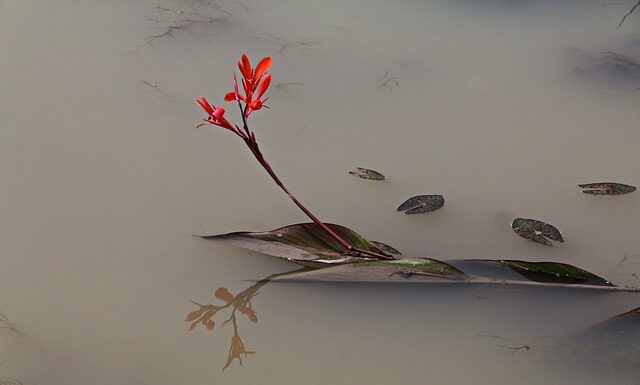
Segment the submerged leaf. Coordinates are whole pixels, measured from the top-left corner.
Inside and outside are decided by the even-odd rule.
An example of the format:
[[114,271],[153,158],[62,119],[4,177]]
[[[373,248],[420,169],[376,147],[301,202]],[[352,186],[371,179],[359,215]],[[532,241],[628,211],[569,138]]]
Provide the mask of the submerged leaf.
[[512,223],[512,228],[515,233],[526,239],[549,246],[553,246],[550,240],[557,241],[565,243],[559,230],[552,225],[547,223],[532,219],[520,218],[516,218]]
[[407,214],[425,213],[436,210],[444,206],[444,197],[441,195],[419,195],[410,198],[400,205],[397,209],[397,211],[403,211]]
[[577,356],[593,364],[614,367],[618,370],[629,370],[640,371],[640,307],[601,322],[577,333],[571,337],[572,352]]
[[584,189],[583,193],[594,195],[618,195],[627,194],[632,192],[636,190],[636,187],[634,186],[624,184],[609,182],[598,182],[600,183],[579,184],[578,186]]
[[382,242],[372,240],[371,243],[381,250],[389,254],[398,255],[403,255],[400,251],[393,247],[389,245]]
[[[265,232],[238,232],[209,236],[203,236],[203,238],[221,241],[243,248],[293,261],[305,265],[324,265],[328,263],[342,263],[362,259],[351,255],[337,241],[326,233],[321,227],[314,223],[301,223],[287,226]],[[378,253],[382,253],[379,248],[352,230],[336,224],[326,224],[329,228],[354,247]]]
[[531,262],[515,260],[502,260],[501,262],[531,281],[550,283],[573,284],[611,286],[615,286],[610,282],[592,273],[572,265],[554,262]]
[[359,177],[363,179],[374,180],[385,180],[385,176],[382,174],[374,170],[363,168],[357,167],[350,171],[349,170],[349,174]]

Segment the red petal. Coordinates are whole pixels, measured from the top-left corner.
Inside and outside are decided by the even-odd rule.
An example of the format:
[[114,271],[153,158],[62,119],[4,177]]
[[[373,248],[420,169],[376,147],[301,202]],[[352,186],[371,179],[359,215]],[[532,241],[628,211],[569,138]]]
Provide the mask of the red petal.
[[262,96],[266,91],[270,84],[271,79],[271,75],[267,74],[260,82],[257,93],[257,99],[260,99]]
[[201,96],[200,99],[196,98],[194,100],[197,104],[201,106],[201,108],[207,112],[208,114],[212,114],[214,111],[214,109],[209,103],[206,99],[205,97]]
[[231,101],[233,101],[237,99],[236,96],[236,94],[233,90],[232,92],[228,92],[224,97],[224,100],[228,102]]
[[258,64],[256,67],[253,75],[253,79],[256,80],[270,67],[272,63],[272,59],[269,57],[264,57]]
[[225,111],[224,108],[220,107],[219,107],[215,109],[215,110],[212,114],[215,118],[220,119],[222,119],[224,115]]
[[242,66],[244,67],[243,76],[247,79],[251,79],[252,77],[252,70],[251,66],[250,61],[246,55],[247,54],[243,54],[242,57]]

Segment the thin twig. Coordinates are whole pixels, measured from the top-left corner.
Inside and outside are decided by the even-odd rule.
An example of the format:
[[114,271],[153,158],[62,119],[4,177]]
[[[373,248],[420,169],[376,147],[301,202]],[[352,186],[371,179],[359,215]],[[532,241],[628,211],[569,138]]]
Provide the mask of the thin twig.
[[623,25],[626,20],[640,5],[640,0],[627,12],[629,13],[625,14],[621,21],[619,23],[617,27],[618,30],[622,25]]

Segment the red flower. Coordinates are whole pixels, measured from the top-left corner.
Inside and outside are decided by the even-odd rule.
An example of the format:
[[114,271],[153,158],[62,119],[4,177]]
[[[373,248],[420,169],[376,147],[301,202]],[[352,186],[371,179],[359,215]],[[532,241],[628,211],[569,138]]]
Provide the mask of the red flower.
[[234,91],[227,93],[224,98],[225,101],[242,100],[246,105],[245,116],[249,116],[252,111],[258,110],[264,106],[264,102],[268,99],[260,100],[266,91],[271,81],[271,75],[264,72],[271,66],[272,60],[270,57],[264,57],[258,64],[254,70],[247,56],[243,54],[241,60],[238,61],[238,67],[242,76],[242,83],[245,94],[240,94],[238,90],[237,79],[234,74]]
[[217,107],[213,106],[207,101],[205,97],[201,96],[200,99],[196,98],[195,102],[202,107],[209,116],[208,118],[203,120],[205,122],[198,125],[197,128],[207,124],[211,124],[219,126],[230,130],[237,133],[237,131],[224,117],[225,110],[221,107]]

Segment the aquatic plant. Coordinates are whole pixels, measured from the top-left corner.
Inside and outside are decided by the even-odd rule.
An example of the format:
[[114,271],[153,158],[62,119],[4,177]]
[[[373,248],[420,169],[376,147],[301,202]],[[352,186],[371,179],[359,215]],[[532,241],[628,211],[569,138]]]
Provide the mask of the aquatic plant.
[[356,257],[379,259],[396,259],[375,247],[367,249],[361,248],[349,242],[320,220],[297,199],[288,189],[276,174],[261,152],[254,132],[249,128],[248,121],[251,113],[268,107],[264,104],[269,98],[264,96],[271,82],[272,76],[266,72],[270,67],[273,60],[269,57],[263,57],[253,69],[248,57],[244,53],[237,64],[242,77],[241,82],[244,94],[240,92],[236,75],[233,76],[234,88],[223,97],[226,102],[237,102],[242,119],[242,127],[230,123],[225,117],[225,108],[213,105],[203,96],[194,100],[209,116],[197,126],[214,125],[227,129],[243,140],[256,159],[274,181],[305,214],[323,231],[338,242],[340,246],[346,250],[346,254]]

